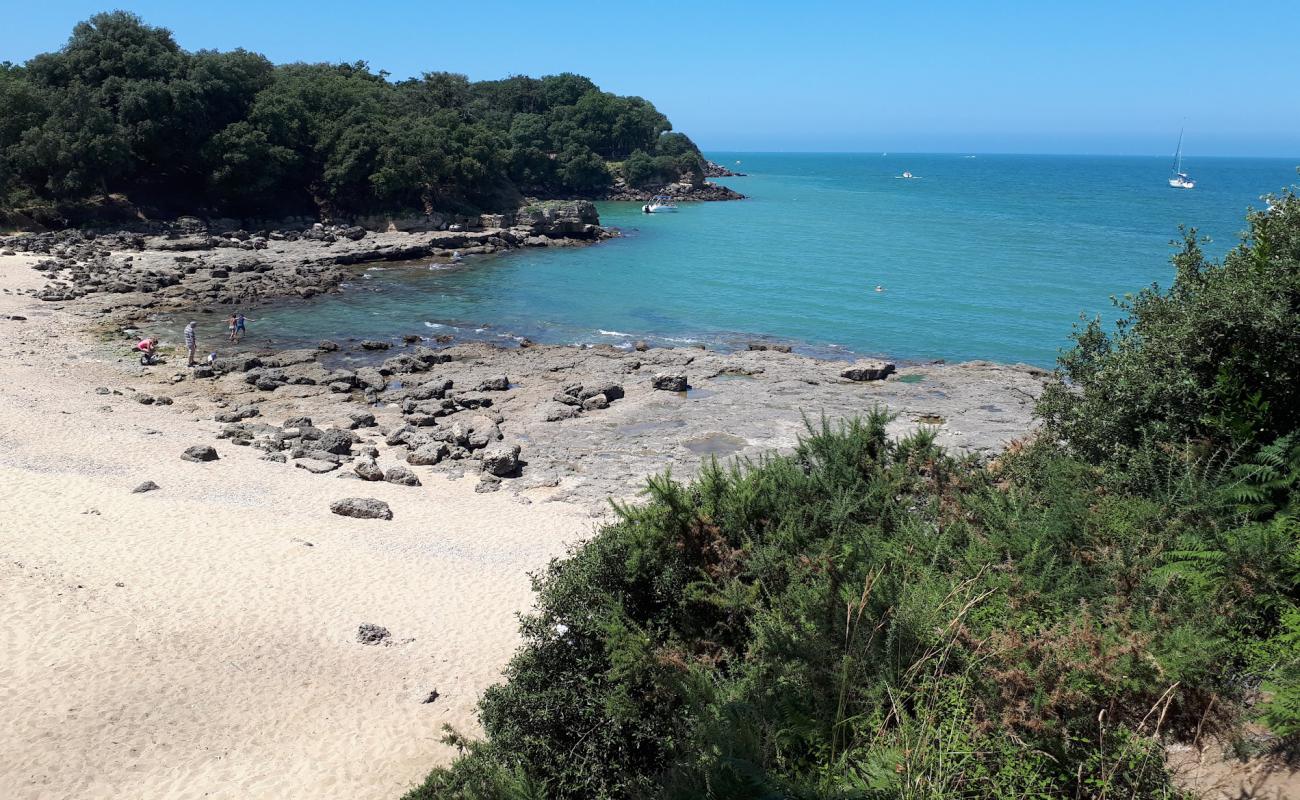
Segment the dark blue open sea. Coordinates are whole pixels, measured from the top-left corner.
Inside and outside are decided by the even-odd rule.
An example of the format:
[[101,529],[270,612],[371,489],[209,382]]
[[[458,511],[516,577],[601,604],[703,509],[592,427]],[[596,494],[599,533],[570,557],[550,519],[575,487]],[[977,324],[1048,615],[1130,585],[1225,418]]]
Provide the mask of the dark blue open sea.
[[[798,351],[820,354],[874,354],[905,360],[976,358],[1050,365],[1080,313],[1111,315],[1110,296],[1171,280],[1170,245],[1182,223],[1213,239],[1206,249],[1217,257],[1237,243],[1247,206],[1263,207],[1260,196],[1296,182],[1296,160],[1185,157],[1184,167],[1199,183],[1193,191],[1168,187],[1168,158],[980,155],[712,153],[712,158],[749,174],[721,181],[750,196],[743,202],[683,204],[678,214],[643,215],[638,204],[600,203],[602,222],[623,227],[624,238],[582,249],[529,250],[474,259],[452,269],[384,268],[361,272],[340,294],[256,311],[255,339],[281,344],[330,338],[398,336],[407,333],[455,333],[460,338],[627,345],[634,341],[737,347],[761,337],[793,343]],[[916,179],[897,178],[907,169]]]

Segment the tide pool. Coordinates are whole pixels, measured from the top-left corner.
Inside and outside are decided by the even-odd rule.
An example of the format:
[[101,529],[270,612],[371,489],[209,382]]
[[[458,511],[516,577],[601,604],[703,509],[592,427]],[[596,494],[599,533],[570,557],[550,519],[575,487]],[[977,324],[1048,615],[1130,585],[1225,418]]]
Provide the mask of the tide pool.
[[532,249],[473,259],[453,267],[387,266],[358,272],[341,293],[255,310],[257,336],[282,344],[331,339],[449,333],[461,339],[628,345],[637,338],[664,344],[742,347],[756,338],[792,343],[798,351],[822,355],[881,355],[903,360],[981,359],[1051,365],[1080,313],[1113,315],[1108,297],[1173,278],[1168,260],[1181,223],[1211,238],[1206,250],[1217,258],[1237,243],[1247,205],[1262,207],[1260,196],[1296,182],[1296,161],[1184,157],[1184,167],[1199,183],[1189,192],[1168,187],[1169,159],[1061,156],[712,153],[711,158],[749,175],[720,180],[750,197],[742,202],[682,204],[677,214],[644,215],[634,203],[600,203],[602,223],[623,228],[624,237],[586,248]]

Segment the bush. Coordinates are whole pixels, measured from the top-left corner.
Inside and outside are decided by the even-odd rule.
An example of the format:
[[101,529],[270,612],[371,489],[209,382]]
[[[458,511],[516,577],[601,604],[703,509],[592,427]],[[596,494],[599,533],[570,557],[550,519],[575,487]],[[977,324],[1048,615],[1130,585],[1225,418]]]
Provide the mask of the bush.
[[1244,448],[1249,452],[1288,433],[1300,418],[1300,199],[1291,191],[1270,199],[1271,210],[1250,212],[1242,243],[1217,264],[1205,258],[1193,230],[1186,233],[1181,251],[1173,258],[1177,276],[1167,293],[1153,286],[1116,303],[1126,315],[1110,333],[1095,319],[1075,331],[1075,347],[1062,356],[1059,379],[1046,393],[1039,407],[1048,431],[1094,463],[1105,463],[1126,472],[1137,453],[1149,445],[1200,443],[1204,450]]
[[[486,740],[470,743],[451,735],[464,754],[448,768],[436,770],[409,798],[600,797],[689,798],[1176,797],[1163,763],[1162,741],[1234,732],[1246,718],[1259,717],[1281,736],[1300,736],[1300,500],[1300,437],[1288,409],[1297,332],[1281,323],[1296,313],[1298,201],[1290,193],[1269,211],[1251,215],[1252,235],[1220,265],[1207,264],[1189,235],[1171,292],[1146,291],[1125,306],[1131,313],[1114,336],[1088,325],[1040,407],[1052,435],[1011,449],[990,465],[956,459],[936,449],[931,431],[891,442],[885,413],[810,430],[794,454],[726,470],[712,464],[689,484],[653,478],[646,505],[617,507],[618,520],[535,579],[539,607],[522,621],[524,644],[480,705]],[[1250,318],[1251,304],[1270,310],[1264,319]],[[1268,691],[1263,705],[1251,707],[1258,686]]]

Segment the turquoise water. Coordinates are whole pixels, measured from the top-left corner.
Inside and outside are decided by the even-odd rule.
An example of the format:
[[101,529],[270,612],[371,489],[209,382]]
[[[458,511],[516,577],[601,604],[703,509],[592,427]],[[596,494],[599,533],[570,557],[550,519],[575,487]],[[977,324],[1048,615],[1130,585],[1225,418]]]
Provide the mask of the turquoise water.
[[[339,294],[258,311],[255,334],[281,343],[422,333],[513,342],[519,336],[541,342],[630,344],[633,340],[739,348],[758,337],[793,343],[797,350],[818,354],[874,354],[906,360],[979,358],[1050,365],[1081,312],[1110,314],[1109,297],[1172,278],[1168,259],[1181,222],[1213,238],[1207,250],[1217,256],[1236,244],[1247,205],[1262,206],[1259,196],[1296,182],[1296,161],[1262,159],[1187,159],[1184,166],[1199,183],[1191,192],[1167,187],[1168,159],[1128,157],[793,154],[717,153],[711,157],[750,174],[721,181],[750,196],[743,202],[683,204],[678,214],[643,215],[638,204],[601,203],[602,222],[623,228],[625,237],[587,248],[530,250],[474,259],[454,268],[392,267],[362,272]],[[915,180],[896,178],[907,169]]]

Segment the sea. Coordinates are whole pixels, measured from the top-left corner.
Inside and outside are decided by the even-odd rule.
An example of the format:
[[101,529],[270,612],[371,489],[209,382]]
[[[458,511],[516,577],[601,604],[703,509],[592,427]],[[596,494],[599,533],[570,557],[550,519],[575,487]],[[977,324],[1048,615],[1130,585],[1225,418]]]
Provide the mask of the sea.
[[1184,157],[1184,168],[1198,183],[1192,191],[1169,188],[1170,159],[1149,157],[867,153],[857,154],[709,153],[709,157],[746,176],[715,179],[748,196],[741,202],[682,203],[677,213],[645,215],[639,203],[599,203],[602,224],[620,227],[623,236],[591,247],[526,249],[445,264],[382,265],[359,269],[339,293],[255,309],[250,342],[283,346],[335,339],[446,335],[513,346],[524,338],[541,343],[633,345],[637,340],[659,345],[743,349],[753,342],[788,343],[798,352],[825,357],[881,356],[905,362],[982,359],[1051,367],[1081,316],[1117,317],[1111,298],[1172,281],[1171,259],[1181,226],[1194,227],[1216,259],[1239,243],[1248,207],[1264,208],[1263,195],[1297,183],[1297,160]]

